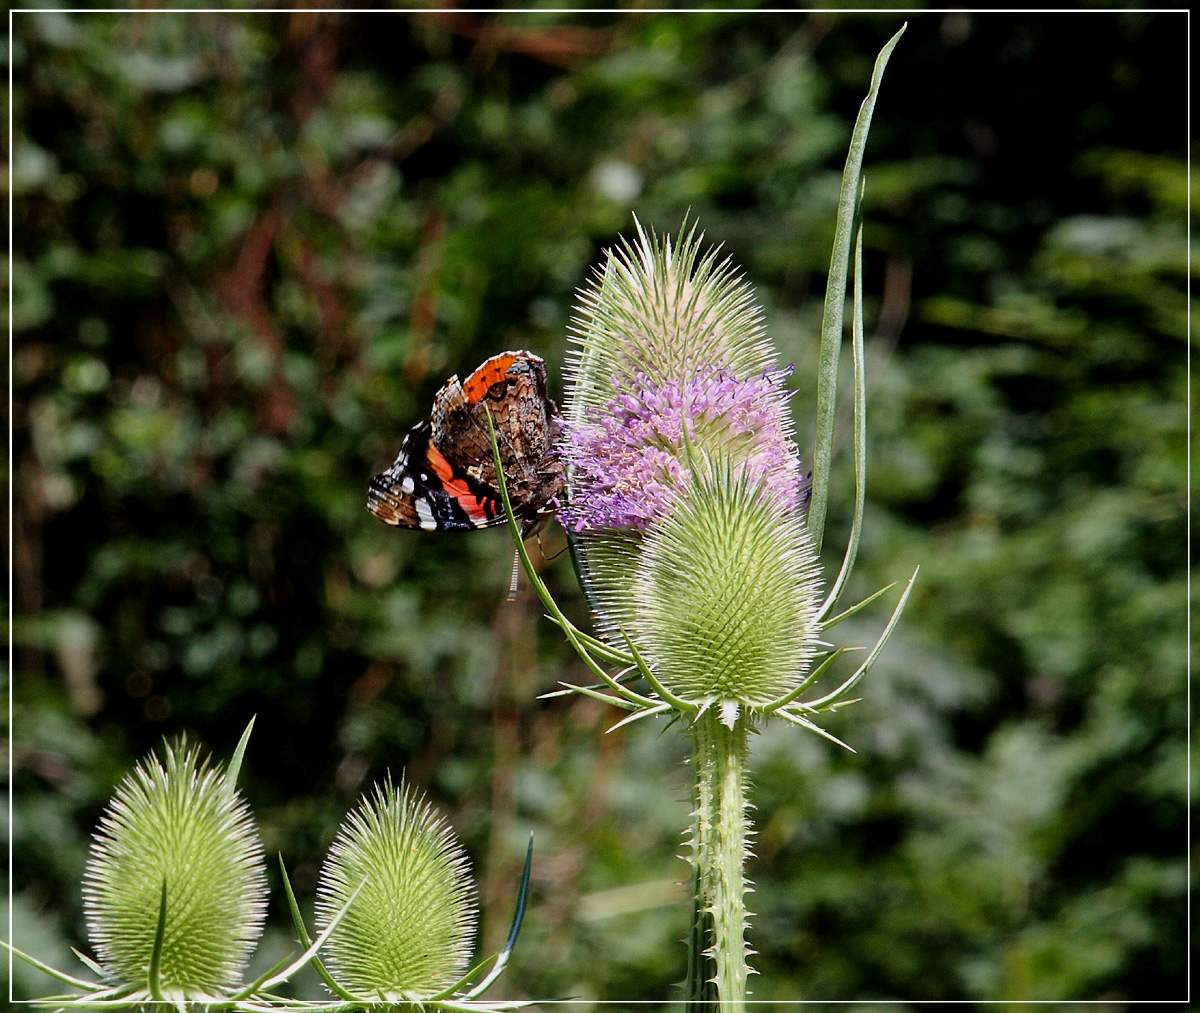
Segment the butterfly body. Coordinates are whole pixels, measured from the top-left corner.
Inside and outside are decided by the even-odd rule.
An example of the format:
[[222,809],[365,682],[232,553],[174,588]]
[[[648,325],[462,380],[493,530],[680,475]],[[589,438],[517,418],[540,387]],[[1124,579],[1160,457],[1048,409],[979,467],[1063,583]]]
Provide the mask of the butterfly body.
[[463,381],[453,375],[436,394],[430,418],[414,427],[406,436],[394,464],[370,481],[367,508],[385,523],[426,530],[468,530],[503,524],[505,520],[489,439],[487,417],[491,415],[513,511],[526,536],[538,528],[555,506],[565,486],[562,463],[553,453],[560,431],[558,411],[546,390],[545,361],[528,351],[508,351],[489,358]]

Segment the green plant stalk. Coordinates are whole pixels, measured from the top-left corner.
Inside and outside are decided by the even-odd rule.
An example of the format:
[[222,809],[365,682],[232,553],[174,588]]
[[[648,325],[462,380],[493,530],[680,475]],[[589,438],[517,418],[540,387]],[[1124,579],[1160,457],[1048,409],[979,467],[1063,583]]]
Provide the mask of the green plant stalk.
[[872,116],[885,68],[892,52],[906,28],[906,24],[884,46],[876,60],[868,93],[861,106],[853,131],[842,178],[820,338],[812,491],[807,516],[807,525],[817,552],[820,552],[827,509],[829,476],[832,458],[839,358],[843,336],[845,301],[852,242],[852,230],[858,198],[863,159]]
[[[688,964],[686,984],[685,1013],[706,1013],[717,999],[715,980],[715,966],[707,951],[712,941],[712,918],[702,902],[701,874],[699,862],[695,862],[693,870],[690,930],[688,941]],[[692,832],[693,846],[697,839],[698,821],[694,813]]]
[[711,713],[706,713],[698,716],[692,727],[694,790],[691,836],[693,875],[692,919],[688,951],[687,1013],[703,1013],[718,999],[716,965],[713,953],[715,944],[712,904],[713,848],[713,828],[716,822],[715,807],[712,730],[710,724]]
[[708,915],[710,938],[705,954],[712,972],[721,1009],[744,1013],[748,972],[744,868],[748,853],[749,823],[746,814],[747,717],[742,713],[731,728],[723,723],[719,712],[712,708],[696,718],[694,726],[694,763],[697,805],[694,829],[694,860],[698,863],[699,913]]

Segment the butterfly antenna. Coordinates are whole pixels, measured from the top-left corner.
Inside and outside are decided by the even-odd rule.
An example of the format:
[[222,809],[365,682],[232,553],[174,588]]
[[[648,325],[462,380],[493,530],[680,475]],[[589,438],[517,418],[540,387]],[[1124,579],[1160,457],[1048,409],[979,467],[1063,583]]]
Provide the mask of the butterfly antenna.
[[516,601],[519,575],[520,571],[520,560],[519,553],[514,552],[514,556],[507,599],[510,603]]

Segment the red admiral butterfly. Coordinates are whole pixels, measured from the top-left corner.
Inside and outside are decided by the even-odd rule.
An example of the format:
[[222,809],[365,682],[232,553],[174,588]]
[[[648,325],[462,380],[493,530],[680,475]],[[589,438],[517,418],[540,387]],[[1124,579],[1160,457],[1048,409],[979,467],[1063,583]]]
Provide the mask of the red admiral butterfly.
[[466,530],[504,524],[505,516],[497,482],[488,433],[487,412],[491,412],[510,500],[525,537],[534,532],[554,509],[565,484],[562,463],[552,452],[560,435],[558,410],[547,394],[545,360],[524,350],[500,353],[488,359],[463,382],[453,375],[436,394],[430,419],[415,426],[404,439],[394,464],[370,481],[367,506],[376,517],[389,524],[427,530]]

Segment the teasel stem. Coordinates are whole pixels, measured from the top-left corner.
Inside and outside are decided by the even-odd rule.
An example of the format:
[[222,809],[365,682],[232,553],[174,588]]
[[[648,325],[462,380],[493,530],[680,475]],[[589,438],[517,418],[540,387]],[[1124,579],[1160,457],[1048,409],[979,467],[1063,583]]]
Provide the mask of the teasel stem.
[[[748,720],[743,710],[731,727],[723,722],[721,711],[713,707],[696,718],[693,729],[696,810],[693,828],[694,859],[698,868],[697,926],[707,925],[709,937],[702,964],[711,971],[721,1009],[744,1013],[749,951],[745,940],[746,916],[744,867],[749,854],[749,823],[746,814]],[[710,998],[703,992],[696,999]]]
[[708,952],[712,939],[712,919],[710,911],[703,905],[702,868],[697,858],[700,835],[698,808],[693,814],[692,834],[694,865],[691,888],[691,916],[688,942],[688,965],[686,982],[685,1013],[706,1013],[717,1000],[714,960]]
[[713,874],[713,828],[715,823],[713,751],[708,720],[712,715],[708,712],[698,717],[692,727],[693,750],[691,760],[694,776],[694,783],[691,840],[693,870],[691,931],[688,943],[688,969],[686,1013],[703,1013],[718,999],[716,964],[713,953],[715,934],[711,898]]

